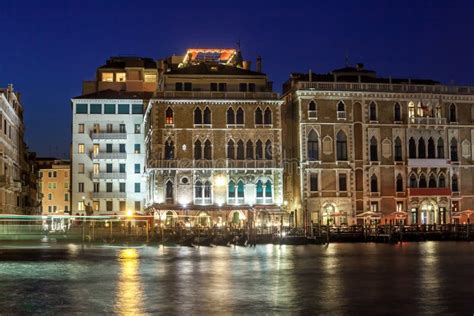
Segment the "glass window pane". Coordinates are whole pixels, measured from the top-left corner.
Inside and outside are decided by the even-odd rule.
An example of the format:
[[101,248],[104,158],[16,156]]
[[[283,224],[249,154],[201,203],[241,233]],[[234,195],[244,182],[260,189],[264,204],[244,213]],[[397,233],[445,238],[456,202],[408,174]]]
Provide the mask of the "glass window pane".
[[107,114],[116,114],[115,104],[105,104],[104,107],[104,113]]
[[88,106],[87,104],[76,104],[76,114],[87,114]]
[[101,114],[102,112],[102,105],[100,104],[91,104],[90,107],[90,114]]
[[133,104],[132,107],[132,114],[143,114],[143,106],[140,104]]
[[118,114],[130,114],[130,105],[128,104],[119,104],[118,107]]

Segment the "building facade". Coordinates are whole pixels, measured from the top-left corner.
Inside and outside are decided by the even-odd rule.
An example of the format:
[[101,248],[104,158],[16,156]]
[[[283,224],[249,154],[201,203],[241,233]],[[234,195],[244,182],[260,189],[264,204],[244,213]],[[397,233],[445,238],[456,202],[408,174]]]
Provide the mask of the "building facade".
[[158,93],[150,101],[145,116],[145,141],[147,155],[146,160],[147,191],[145,196],[147,209],[170,225],[199,225],[203,226],[244,225],[250,221],[257,225],[280,224],[283,216],[281,208],[283,201],[282,197],[283,173],[281,150],[282,139],[281,120],[281,103],[266,75],[261,72],[261,59],[257,60],[256,71],[250,70],[250,62],[242,60],[240,53],[233,49],[189,49],[184,56],[173,56],[159,62],[159,68],[164,70],[160,79]]
[[143,176],[145,158],[143,119],[143,110],[156,88],[158,74],[156,64],[152,59],[135,57],[113,57],[103,66],[97,69],[95,80],[83,82],[83,95],[72,99],[73,120],[72,125],[72,210],[73,214],[91,213],[96,214],[123,214],[128,210],[139,212],[143,210],[145,183]]
[[474,169],[473,162],[474,146],[474,89],[469,87],[458,87],[443,85],[431,80],[420,80],[381,78],[360,64],[356,67],[346,67],[327,74],[301,73],[293,74],[284,86],[284,139],[284,154],[292,162],[285,171],[285,194],[297,225],[308,226],[312,223],[331,224],[353,224],[375,221],[383,223],[428,224],[439,224],[466,221],[466,216],[474,207]]
[[59,215],[70,214],[71,207],[70,190],[71,177],[70,176],[70,162],[62,160],[55,160],[49,165],[41,167],[38,172],[39,182],[38,188],[39,187],[41,206],[41,213],[44,215],[53,215],[57,214]]

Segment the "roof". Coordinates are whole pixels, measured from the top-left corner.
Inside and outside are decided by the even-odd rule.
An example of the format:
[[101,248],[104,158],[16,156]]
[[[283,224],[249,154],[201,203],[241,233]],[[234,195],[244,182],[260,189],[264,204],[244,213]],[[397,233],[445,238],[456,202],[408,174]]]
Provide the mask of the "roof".
[[247,76],[265,76],[264,73],[254,71],[238,67],[219,64],[205,63],[199,63],[201,64],[192,65],[180,68],[175,68],[165,73],[168,75],[170,74],[183,75],[212,75]]
[[153,92],[137,92],[123,91],[119,91],[108,89],[88,94],[82,95],[72,98],[75,99],[138,99],[136,100],[145,99],[149,99],[153,96]]
[[375,74],[375,71],[369,70],[359,66],[360,67],[351,67],[347,66],[339,69],[333,70],[332,73],[362,73],[371,74]]
[[119,56],[117,57],[112,57],[107,60],[106,64],[99,67],[99,69],[124,69],[130,67],[135,67],[149,69],[157,69],[157,64],[152,58],[144,57]]

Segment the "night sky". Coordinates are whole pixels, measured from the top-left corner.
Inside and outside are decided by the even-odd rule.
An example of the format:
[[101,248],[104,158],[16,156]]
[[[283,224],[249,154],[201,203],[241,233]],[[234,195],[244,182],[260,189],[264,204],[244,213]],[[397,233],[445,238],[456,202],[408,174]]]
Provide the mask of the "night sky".
[[474,84],[474,20],[472,16],[474,1],[436,1],[432,4],[427,1],[236,1],[165,1],[176,5],[163,7],[164,1],[84,1],[36,1],[4,0],[0,6],[0,87],[12,82],[16,90],[21,91],[25,110],[26,140],[30,148],[42,156],[49,155],[67,157],[69,152],[71,111],[70,98],[81,94],[81,81],[93,79],[97,67],[103,64],[110,55],[138,55],[159,58],[174,54],[183,54],[188,47],[235,47],[239,39],[244,57],[253,61],[252,68],[257,54],[263,57],[263,69],[274,82],[274,88],[281,93],[281,85],[288,77],[290,72],[304,72],[310,68],[315,72],[326,72],[345,65],[346,54],[351,65],[360,62],[380,75],[396,77],[429,78],[447,83]]

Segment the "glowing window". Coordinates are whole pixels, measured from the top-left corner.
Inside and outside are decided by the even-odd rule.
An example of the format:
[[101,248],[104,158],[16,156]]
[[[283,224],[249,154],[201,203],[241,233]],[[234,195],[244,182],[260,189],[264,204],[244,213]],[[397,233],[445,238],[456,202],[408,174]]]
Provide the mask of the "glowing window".
[[113,82],[113,73],[102,73],[102,81],[109,82]]
[[126,73],[116,73],[116,81],[119,82],[125,82],[126,80]]
[[145,73],[144,77],[144,81],[147,82],[156,82],[157,77],[156,74],[149,74]]

